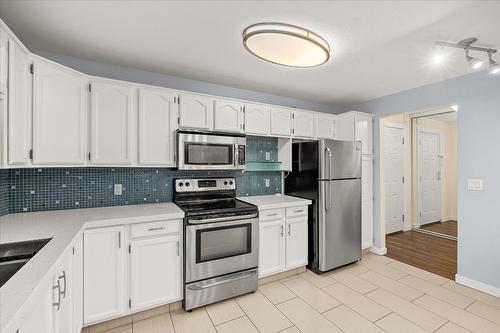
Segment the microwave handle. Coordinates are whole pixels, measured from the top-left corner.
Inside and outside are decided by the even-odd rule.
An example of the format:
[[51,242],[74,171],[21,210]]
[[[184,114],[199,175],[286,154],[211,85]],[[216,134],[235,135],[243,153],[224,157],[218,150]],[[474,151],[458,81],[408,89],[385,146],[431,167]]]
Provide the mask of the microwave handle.
[[238,166],[239,152],[238,148],[238,144],[234,144],[234,166]]

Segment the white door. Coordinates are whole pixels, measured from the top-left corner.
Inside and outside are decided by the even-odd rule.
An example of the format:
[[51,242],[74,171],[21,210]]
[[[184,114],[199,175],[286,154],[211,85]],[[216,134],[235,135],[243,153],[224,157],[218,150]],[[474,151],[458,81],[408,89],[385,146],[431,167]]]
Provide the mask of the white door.
[[419,139],[418,154],[419,184],[419,189],[420,225],[441,221],[441,149],[440,134],[424,130],[419,130],[418,135]]
[[175,138],[177,127],[178,109],[177,104],[174,104],[175,93],[169,90],[151,89],[141,89],[139,91],[139,165],[162,166],[175,166]]
[[86,130],[88,103],[88,83],[84,76],[65,68],[41,61],[34,61],[34,89],[33,112],[33,163],[39,165],[85,165],[86,155],[87,130]]
[[74,287],[73,280],[74,276],[73,265],[73,250],[67,250],[53,276],[54,285],[53,296],[54,304],[58,304],[53,307],[54,319],[54,333],[65,333],[72,332],[74,328],[74,310],[73,297]]
[[372,116],[368,115],[356,114],[355,117],[355,141],[362,141],[362,154],[373,154],[372,147]]
[[8,117],[8,164],[15,165],[22,165],[30,163],[30,155],[32,134],[32,110],[31,106],[32,84],[32,78],[30,72],[30,60],[29,55],[25,53],[23,49],[12,40],[9,40],[9,62]]
[[259,223],[259,278],[281,272],[284,270],[285,262],[285,244],[284,231],[285,223],[283,219],[279,220]]
[[291,136],[292,121],[291,116],[291,111],[287,109],[275,108],[271,108],[271,134],[281,136]]
[[178,96],[179,110],[179,124],[181,128],[211,130],[213,127],[213,99],[208,97],[191,94],[181,94]]
[[323,113],[318,112],[317,114],[316,112],[316,120],[317,138],[322,139],[334,139],[335,137],[334,132],[335,134],[335,117],[336,116]]
[[270,134],[270,107],[262,105],[254,104],[245,104],[245,131],[247,134],[266,135]]
[[120,226],[114,227],[91,229],[85,231],[84,236],[84,323],[88,324],[117,317],[123,314],[126,302],[124,293],[125,279],[125,273],[124,258],[125,254],[124,235],[124,228]]
[[385,202],[385,218],[386,234],[403,230],[404,198],[404,129],[390,126],[384,126],[384,180]]
[[8,78],[8,47],[9,37],[5,31],[0,27],[0,92],[7,92]]
[[286,268],[290,269],[302,266],[307,265],[308,261],[308,216],[301,216],[303,217],[287,218],[286,221]]
[[135,240],[131,240],[130,269],[130,281],[131,307],[133,311],[147,308],[181,299],[181,270],[180,235]]
[[244,111],[243,113],[244,106],[243,104],[236,102],[217,99],[218,100],[214,100],[214,131],[234,132],[243,133],[244,131]]
[[133,103],[133,86],[95,81],[91,83],[91,147],[91,156],[90,160],[92,164],[103,165],[127,165],[132,163],[132,135],[134,106]]
[[299,137],[314,138],[314,130],[315,126],[314,113],[310,112],[302,111],[293,111],[293,133],[295,137]]
[[371,155],[362,155],[361,167],[362,167],[362,249],[370,248],[373,243],[373,174],[373,159]]

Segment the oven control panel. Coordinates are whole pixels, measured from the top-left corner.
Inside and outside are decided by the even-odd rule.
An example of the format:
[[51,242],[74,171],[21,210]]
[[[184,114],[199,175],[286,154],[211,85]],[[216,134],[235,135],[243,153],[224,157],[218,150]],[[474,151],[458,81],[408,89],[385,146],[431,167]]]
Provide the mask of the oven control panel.
[[206,191],[229,190],[236,190],[236,183],[235,178],[207,178],[203,179],[175,179],[175,192],[195,192]]

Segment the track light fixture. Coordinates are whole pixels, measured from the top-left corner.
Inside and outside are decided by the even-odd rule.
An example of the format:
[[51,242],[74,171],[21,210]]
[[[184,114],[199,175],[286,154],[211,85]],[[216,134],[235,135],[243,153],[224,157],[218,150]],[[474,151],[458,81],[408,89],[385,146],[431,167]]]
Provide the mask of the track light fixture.
[[481,59],[476,58],[469,55],[469,51],[473,51],[484,52],[488,54],[489,62],[489,72],[492,74],[496,74],[500,73],[500,66],[497,62],[493,60],[492,55],[498,51],[496,49],[479,47],[471,45],[478,41],[478,38],[472,37],[460,41],[457,43],[453,43],[441,41],[436,41],[435,44],[436,46],[445,47],[459,48],[465,50],[465,56],[466,60],[474,71],[482,67],[484,63]]

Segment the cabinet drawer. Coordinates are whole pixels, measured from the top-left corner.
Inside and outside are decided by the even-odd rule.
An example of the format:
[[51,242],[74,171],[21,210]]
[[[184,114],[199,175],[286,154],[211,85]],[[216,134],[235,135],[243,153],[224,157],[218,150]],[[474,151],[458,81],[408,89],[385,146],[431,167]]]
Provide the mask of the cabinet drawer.
[[306,206],[297,206],[299,207],[294,207],[286,208],[286,217],[304,216],[308,214],[308,207]]
[[282,209],[269,209],[271,210],[267,210],[261,211],[259,213],[259,220],[262,221],[270,221],[282,219],[284,216],[284,210]]
[[132,224],[130,228],[131,238],[135,238],[151,236],[167,234],[172,233],[176,233],[180,232],[180,220],[167,220],[165,221],[160,221],[141,223]]

